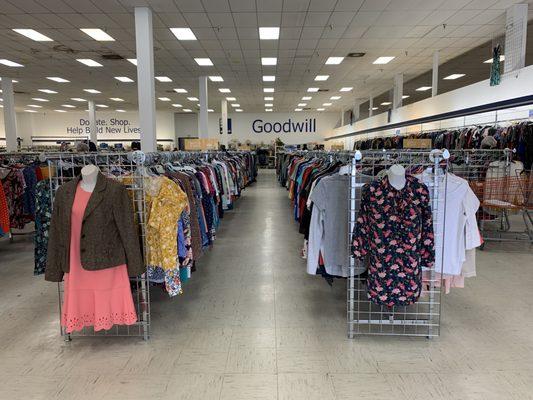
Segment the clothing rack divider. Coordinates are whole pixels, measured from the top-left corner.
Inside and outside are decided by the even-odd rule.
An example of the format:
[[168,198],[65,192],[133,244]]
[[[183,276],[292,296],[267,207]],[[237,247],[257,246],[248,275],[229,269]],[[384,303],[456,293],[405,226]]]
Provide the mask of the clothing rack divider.
[[[366,287],[366,278],[355,275],[356,263],[355,259],[351,254],[350,258],[347,291],[347,318],[348,336],[351,340],[358,335],[405,336],[414,336],[431,338],[439,336],[440,332],[441,302],[441,284],[434,267],[424,273],[425,278],[423,282],[424,288],[422,295],[417,302],[408,306],[398,306],[388,307],[376,304],[368,299]],[[429,186],[431,197],[431,206],[434,221],[438,221],[436,217],[441,207],[445,207],[446,192],[441,193],[437,171],[446,166],[450,153],[446,150],[417,151],[388,150],[356,151],[351,160],[349,212],[348,221],[350,238],[349,242],[351,246],[357,215],[357,204],[362,199],[356,188],[363,186],[358,171],[376,178],[379,172],[395,164],[402,164],[407,170],[415,168],[421,169],[432,168],[434,173],[433,181]],[[445,226],[440,227],[434,222],[434,232],[435,236],[440,232],[445,235]],[[444,236],[440,242],[444,245]],[[446,191],[446,181],[444,187]]]

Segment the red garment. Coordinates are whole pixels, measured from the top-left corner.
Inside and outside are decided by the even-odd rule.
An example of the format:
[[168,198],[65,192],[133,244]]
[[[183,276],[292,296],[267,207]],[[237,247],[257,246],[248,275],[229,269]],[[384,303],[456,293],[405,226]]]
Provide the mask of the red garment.
[[6,234],[10,229],[9,213],[6,196],[5,195],[2,184],[0,184],[0,234]]
[[40,167],[36,167],[38,168],[35,168],[36,178],[37,176],[37,182],[38,182],[44,179],[42,172]]

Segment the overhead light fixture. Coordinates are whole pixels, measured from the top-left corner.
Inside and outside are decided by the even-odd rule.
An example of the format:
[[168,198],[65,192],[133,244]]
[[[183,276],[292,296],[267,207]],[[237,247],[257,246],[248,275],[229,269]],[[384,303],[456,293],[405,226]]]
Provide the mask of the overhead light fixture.
[[36,101],[43,102],[49,102],[49,100],[48,99],[40,98],[33,98],[31,99]]
[[241,109],[237,109],[234,111],[239,112],[243,112],[243,110]]
[[273,107],[273,104],[271,103],[266,103],[265,106],[266,108]]
[[372,109],[373,111],[378,110],[378,107],[372,107]]
[[180,108],[183,106],[181,104],[175,103],[171,105],[176,108]]
[[197,40],[196,36],[194,34],[190,28],[170,28],[170,30],[178,40],[183,41]]
[[60,106],[63,106],[61,107],[70,108],[76,108],[76,106],[68,104],[64,104]]
[[114,111],[122,113],[126,112],[126,111],[122,109],[118,109]]
[[333,103],[327,102],[322,104],[322,105],[326,107],[329,106],[333,105],[331,104]]
[[263,98],[265,99],[263,100],[268,101],[273,101],[274,99],[274,97],[268,96]]
[[319,88],[315,87],[311,87],[307,89],[307,92],[318,92],[319,90]]
[[263,92],[266,93],[271,93],[275,92],[275,89],[273,88],[263,88]]
[[229,93],[232,91],[228,88],[219,88],[219,92],[224,93]]
[[63,113],[68,112],[66,110],[58,109],[53,110],[57,112]]
[[180,93],[187,93],[189,92],[185,89],[181,88],[177,88],[173,89],[175,92]]
[[103,108],[108,108],[108,106],[103,104],[96,104],[96,107]]
[[344,59],[344,57],[328,57],[328,58],[325,63],[325,64],[330,65],[337,65],[341,63]]
[[402,95],[402,99],[406,99],[410,97],[409,95]]
[[97,94],[102,93],[98,90],[94,89],[83,89],[85,92],[93,94]]
[[382,57],[378,57],[373,63],[374,64],[386,64],[393,60],[396,57],[394,56],[380,56]]
[[433,87],[429,86],[423,86],[418,88],[417,87],[416,91],[426,91],[431,89]]
[[[12,83],[17,83],[20,81],[12,79]],[[2,79],[0,76],[0,81],[2,81]]]
[[200,100],[196,97],[188,97],[186,98],[190,101],[198,102]]
[[277,65],[277,57],[262,57],[261,60],[262,65],[265,66],[272,66]]
[[263,81],[266,82],[271,82],[275,81],[275,76],[269,75],[264,75],[263,77]]
[[92,29],[82,28],[80,30],[95,40],[100,41],[115,41],[115,39],[111,37],[111,36],[101,29]]
[[338,91],[343,92],[348,92],[354,89],[352,88],[354,87],[343,87]]
[[326,109],[324,108],[317,108],[317,111],[323,111]]
[[302,99],[303,100],[307,101],[312,99],[312,97],[310,96],[306,96],[302,97]]
[[303,107],[307,106],[307,103],[300,103],[299,102],[298,107]]
[[237,108],[240,107],[240,104],[234,103],[229,104],[233,107]]
[[[499,57],[499,61],[501,62],[505,61],[505,55],[500,55]],[[493,58],[491,58],[485,61],[484,62],[484,63],[488,63],[492,64],[493,62]]]
[[342,97],[340,96],[332,96],[331,95],[330,100],[338,100]]
[[115,79],[121,82],[126,83],[130,83],[135,81],[131,79],[131,78],[123,76],[119,76],[115,77]]
[[192,112],[192,110],[190,109],[183,109],[184,112]]
[[81,98],[71,98],[71,100],[79,102],[85,102],[88,100]]
[[165,101],[166,102],[171,101],[171,99],[167,97],[159,97],[157,98],[161,101]]
[[393,103],[391,102],[382,102],[381,105],[386,106],[390,105]]
[[461,73],[457,74],[452,74],[447,76],[442,79],[446,80],[454,80],[465,76],[465,74]]
[[214,112],[214,110],[212,109],[208,109],[208,112]]
[[23,65],[12,61],[10,60],[4,59],[0,59],[0,64],[10,67],[23,67]]
[[25,109],[24,112],[33,113],[37,113],[37,111],[29,109]]
[[302,108],[295,108],[294,111],[298,112],[302,111]]
[[166,76],[157,76],[154,78],[160,82],[172,82],[172,79]]
[[278,27],[259,27],[259,36],[260,40],[275,40],[279,39],[280,28]]
[[209,79],[213,82],[222,82],[224,81],[222,77],[220,76],[209,76]]
[[134,65],[137,66],[137,59],[133,58],[130,58],[126,60],[128,61]]
[[69,83],[70,81],[66,79],[59,77],[47,77],[47,79],[60,83]]
[[38,105],[30,104],[28,105],[27,106],[27,107],[40,108],[42,108],[42,106]]
[[272,112],[272,109],[265,109],[265,112]]
[[79,62],[87,66],[92,67],[103,67],[103,65],[98,62],[91,59],[75,59]]
[[325,81],[329,79],[329,75],[318,75],[313,79],[316,81]]
[[226,100],[231,102],[232,101],[236,101],[236,98],[234,97],[226,97]]
[[47,89],[38,89],[38,91],[49,94],[57,94],[58,92],[53,90]]
[[44,35],[33,29],[14,29],[12,30],[32,40],[37,41],[52,41],[54,40]]
[[121,102],[125,101],[124,100],[124,99],[116,97],[110,98],[112,101]]
[[194,58],[194,59],[199,66],[213,66],[213,65],[212,61],[208,58]]

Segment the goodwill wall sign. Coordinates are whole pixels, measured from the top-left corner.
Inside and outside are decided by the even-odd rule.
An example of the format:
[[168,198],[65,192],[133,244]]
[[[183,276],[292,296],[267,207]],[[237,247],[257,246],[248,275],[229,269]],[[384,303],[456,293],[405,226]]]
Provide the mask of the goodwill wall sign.
[[252,129],[254,133],[316,133],[316,118],[307,118],[303,121],[294,121],[290,117],[287,121],[265,122],[261,119],[257,119],[253,121],[252,125]]

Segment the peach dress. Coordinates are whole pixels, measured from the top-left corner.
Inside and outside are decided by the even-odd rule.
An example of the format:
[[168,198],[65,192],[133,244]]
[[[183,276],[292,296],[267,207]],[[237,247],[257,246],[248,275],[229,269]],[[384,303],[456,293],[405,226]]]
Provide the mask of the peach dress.
[[92,193],[85,191],[78,185],[76,192],[71,215],[70,272],[65,274],[64,281],[64,298],[61,316],[61,324],[68,333],[81,330],[88,326],[93,326],[95,331],[110,329],[114,324],[125,325],[132,325],[138,320],[133,302],[126,264],[106,269],[94,271],[89,271],[82,268],[80,253],[80,243],[83,215]]

